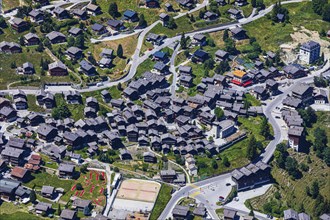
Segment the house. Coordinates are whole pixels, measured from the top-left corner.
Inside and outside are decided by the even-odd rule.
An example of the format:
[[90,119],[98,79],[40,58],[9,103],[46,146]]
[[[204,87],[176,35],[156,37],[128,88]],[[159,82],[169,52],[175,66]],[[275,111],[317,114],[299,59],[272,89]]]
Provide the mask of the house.
[[330,213],[325,213],[323,214],[319,217],[321,220],[329,220],[330,218]]
[[48,70],[50,75],[53,76],[63,76],[68,75],[67,67],[60,61],[55,61],[57,62],[50,63],[48,66]]
[[236,9],[232,8],[231,8],[229,9],[228,9],[227,13],[230,15],[231,19],[239,20],[240,19],[243,17],[240,11]]
[[206,11],[204,14],[203,19],[208,21],[212,21],[217,19],[219,16],[219,15],[211,11]]
[[295,210],[291,209],[287,209],[289,210],[284,210],[284,220],[298,220],[298,214]]
[[31,75],[35,73],[35,70],[33,64],[29,62],[25,62],[27,63],[23,63],[22,67],[18,67],[16,71],[17,71],[18,74],[29,75]]
[[12,42],[10,42],[2,41],[0,44],[0,51],[4,53],[12,53],[10,54],[17,53],[21,53],[22,51],[22,49],[20,45],[16,43]]
[[43,12],[39,10],[34,9],[30,11],[28,15],[30,16],[31,23],[32,22],[40,23],[42,22],[44,18],[44,14]]
[[109,27],[113,30],[119,31],[125,29],[125,27],[122,21],[120,20],[107,20],[109,21],[107,23]]
[[188,75],[182,75],[181,77],[180,75],[179,81],[180,79],[180,84],[188,88],[190,88],[193,82],[193,77]]
[[219,62],[227,60],[229,57],[229,53],[225,51],[221,50],[217,50],[215,54],[215,61]]
[[120,149],[120,159],[123,160],[131,160],[132,159],[132,155],[131,154],[128,150],[124,149]]
[[73,220],[77,219],[77,212],[72,210],[66,209],[65,209],[61,212],[60,219],[63,220]]
[[77,198],[73,201],[72,206],[72,208],[76,210],[77,211],[82,211],[85,216],[89,215],[92,208],[92,205],[90,200],[80,199],[81,198]]
[[65,53],[69,58],[73,60],[77,60],[81,58],[82,58],[83,55],[82,50],[76,47],[69,47],[65,52]]
[[292,91],[292,97],[295,98],[299,99],[305,104],[309,104],[313,103],[313,87],[304,84],[300,84],[300,85],[293,88]]
[[281,23],[285,21],[285,15],[280,13],[279,12],[276,16],[277,22],[280,22]]
[[47,216],[49,214],[52,209],[52,204],[50,203],[42,202],[38,202],[38,203],[35,207],[35,212],[38,214],[43,214]]
[[40,43],[40,39],[39,38],[36,34],[32,33],[27,33],[29,34],[24,35],[24,44],[27,46],[38,45]]
[[86,99],[86,106],[93,108],[97,110],[99,109],[99,105],[97,99],[93,97],[89,97],[87,98]]
[[205,217],[206,215],[206,209],[203,203],[200,203],[195,209],[194,207],[193,214],[194,216]]
[[14,105],[16,110],[23,110],[27,109],[28,106],[26,98],[22,98],[20,97],[15,99],[14,100]]
[[159,45],[161,44],[163,39],[162,38],[160,35],[152,33],[149,33],[146,38],[146,41],[151,43],[155,45]]
[[55,7],[53,11],[52,11],[55,16],[59,19],[66,19],[70,17],[69,13],[68,12],[68,11],[61,7],[56,7],[56,9]]
[[72,164],[60,163],[59,166],[58,171],[59,171],[58,175],[60,178],[71,179],[73,178],[75,171],[75,166]]
[[237,211],[232,210],[225,208],[223,212],[224,218],[224,220],[234,220],[236,217]]
[[83,33],[82,29],[76,27],[72,27],[68,32],[71,36],[76,37]]
[[288,146],[294,149],[294,150],[298,152],[300,151],[301,143],[303,141],[303,137],[304,127],[298,126],[290,126],[288,132]]
[[112,54],[114,53],[112,49],[103,48],[101,54],[100,52],[100,57],[105,58],[113,58],[114,55]]
[[219,122],[217,126],[217,130],[216,137],[218,138],[222,138],[222,139],[227,137],[235,133],[236,132],[235,123],[234,121],[227,119]]
[[235,3],[236,5],[241,7],[242,6],[246,5],[248,3],[247,0],[235,0]]
[[76,133],[68,132],[70,131],[65,131],[63,134],[64,143],[67,145],[71,146],[75,149],[78,149],[83,143],[81,136],[80,136]]
[[132,10],[126,10],[123,14],[123,19],[131,22],[137,22],[139,20],[137,12],[136,12]]
[[86,9],[88,14],[95,16],[102,13],[101,8],[97,5],[91,3],[87,5]]
[[196,62],[201,62],[201,63],[206,61],[209,57],[209,54],[206,52],[200,49],[199,49],[195,51],[192,58],[192,61],[198,63]]
[[78,9],[74,9],[73,8],[72,13],[74,17],[75,18],[83,20],[86,20],[88,16],[87,15],[87,11],[85,10],[80,9],[76,8]]
[[227,2],[226,0],[216,0],[216,2],[218,5],[219,6],[224,6],[228,3]]
[[260,100],[265,100],[267,99],[269,95],[268,96],[267,89],[263,86],[257,86],[253,88],[252,93],[254,97]]
[[[171,12],[174,11],[172,4],[171,4],[167,2],[168,3],[165,3],[164,7],[165,5],[165,9],[167,12]],[[330,35],[330,34],[329,33],[329,35]]]
[[325,104],[329,102],[327,94],[327,91],[323,89],[319,89],[319,90],[314,96],[314,100],[315,104]]
[[175,205],[174,209],[172,211],[172,215],[174,219],[179,220],[188,219],[189,213],[190,213],[189,208],[188,206]]
[[18,188],[21,184],[21,182],[11,179],[7,178],[4,178],[0,179],[0,198],[5,201],[8,201],[15,200],[15,193]]
[[168,22],[170,18],[170,16],[169,15],[165,13],[161,13],[159,16],[160,20],[163,22],[163,26],[167,26]]
[[63,92],[64,98],[67,102],[69,104],[80,104],[82,99],[80,93],[78,91],[74,90],[75,91],[70,90],[70,91]]
[[296,79],[296,78],[300,78],[306,76],[306,72],[303,67],[297,64],[292,64],[285,66],[283,69],[284,72],[287,78]]
[[105,26],[102,25],[97,23],[94,23],[91,28],[93,32],[97,34],[97,35],[101,35],[106,33],[108,32]]
[[101,94],[103,101],[107,103],[110,102],[111,98],[111,97],[110,93],[106,90],[103,90],[102,89]]
[[12,169],[12,170],[10,174],[12,178],[13,178],[20,181],[24,182],[28,179],[29,173],[30,172],[26,169],[22,167],[16,166]]
[[163,74],[164,75],[168,73],[169,69],[167,65],[162,62],[158,62],[154,65],[153,69],[159,73],[159,74]]
[[179,70],[178,68],[180,75],[184,74],[185,75],[192,75],[192,67],[188,66],[179,66]]
[[206,38],[207,37],[203,34],[198,33],[200,34],[196,34],[193,36],[192,43],[193,45],[198,46],[205,46],[207,43]]
[[153,59],[157,61],[159,61],[166,62],[168,59],[168,54],[162,51],[158,51],[153,54]]
[[149,163],[155,163],[157,162],[157,158],[154,153],[150,152],[144,152],[143,155],[143,161]]
[[175,170],[161,170],[160,172],[160,176],[162,180],[162,181],[170,183],[173,183],[176,178],[177,178],[177,174]]
[[176,0],[179,5],[184,8],[191,9],[193,8],[195,3],[194,0]]
[[112,65],[112,59],[108,58],[102,58],[98,63],[99,67],[104,68],[110,68]]
[[19,149],[7,146],[8,147],[4,147],[6,148],[2,150],[1,155],[3,160],[7,163],[13,165],[11,166],[15,166],[22,165],[24,162],[24,151],[23,149]]
[[17,116],[17,111],[11,107],[5,106],[0,109],[0,117],[3,121],[4,120],[8,122],[11,122],[15,120],[16,120]]
[[158,0],[145,0],[145,3],[146,7],[151,8],[159,8],[160,6],[160,4]]
[[314,41],[308,41],[300,46],[299,57],[300,60],[306,62],[307,64],[311,64],[317,61],[320,57],[321,48],[320,44]]
[[95,73],[97,73],[95,68],[92,64],[85,60],[83,60],[79,63],[80,65],[80,66],[79,70],[84,73],[84,74],[88,76],[93,76],[97,74]]
[[278,84],[279,86],[278,82],[274,81],[276,80],[271,79],[267,79],[266,82],[266,88],[271,95],[276,95],[278,92]]
[[20,18],[18,18],[14,17],[14,18],[10,20],[10,22],[12,29],[13,29],[18,32],[22,32],[28,30],[30,26],[28,22]]
[[39,139],[41,139],[47,142],[52,142],[56,136],[57,136],[58,132],[56,128],[50,125],[46,124],[41,124],[36,131],[38,135]]
[[247,73],[241,70],[235,70],[232,72],[233,76],[233,80],[232,78],[231,82],[237,85],[245,87],[250,85],[252,84],[252,80],[251,79]]
[[53,31],[51,32],[46,35],[47,39],[52,43],[50,44],[56,44],[66,42],[66,37],[65,35],[61,33],[56,31]]
[[41,193],[42,196],[48,198],[50,198],[50,200],[53,196],[55,191],[55,188],[51,186],[42,186]]
[[247,38],[246,31],[240,27],[235,27],[237,28],[234,28],[230,30],[232,35],[232,38],[236,40],[242,40]]

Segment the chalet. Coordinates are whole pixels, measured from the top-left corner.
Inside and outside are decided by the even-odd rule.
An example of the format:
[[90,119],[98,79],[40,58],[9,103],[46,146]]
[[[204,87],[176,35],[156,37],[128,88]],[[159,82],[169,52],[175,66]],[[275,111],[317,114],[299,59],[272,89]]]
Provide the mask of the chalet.
[[106,33],[108,32],[105,26],[104,26],[100,24],[97,23],[93,24],[91,28],[93,32],[97,34],[97,35],[101,35]]
[[109,21],[107,23],[109,27],[113,30],[119,31],[125,29],[125,27],[122,21],[120,20],[107,20]]
[[300,78],[306,76],[306,73],[303,67],[299,65],[295,64],[291,64],[286,66],[283,68],[283,70],[287,78],[296,79],[296,78]]
[[79,63],[80,65],[80,66],[79,70],[84,73],[84,74],[88,76],[92,76],[96,75],[96,70],[94,66],[92,64],[85,60],[83,60]]
[[246,72],[239,70],[233,70],[235,71],[231,74],[233,74],[233,78],[231,82],[237,85],[245,87],[251,85],[252,83],[252,81],[248,74]]
[[64,143],[67,145],[71,146],[75,149],[78,149],[82,144],[82,139],[77,133],[73,133],[71,132],[65,131],[63,134]]
[[18,188],[21,187],[21,182],[19,182],[19,181],[7,178],[2,178],[1,180],[0,178],[0,183],[1,187],[0,188],[0,198],[3,200],[8,201],[15,200],[15,193]]
[[232,179],[236,184],[238,192],[239,191],[253,188],[256,186],[266,183],[270,181],[270,167],[266,164],[260,161],[255,164],[250,164],[247,166],[240,169],[235,169],[232,173]]
[[161,13],[159,16],[160,20],[163,22],[163,26],[167,26],[168,22],[170,18],[170,16],[169,15],[165,13]]
[[76,198],[72,203],[72,207],[74,210],[83,212],[83,213],[85,216],[90,215],[90,212],[92,208],[92,204],[90,200],[86,200],[78,198]]
[[87,98],[86,99],[86,106],[93,108],[97,110],[99,109],[99,105],[97,99],[93,97],[89,97]]
[[180,84],[186,87],[190,88],[193,82],[193,80],[192,76],[186,75],[181,75],[179,81],[180,79]]
[[216,2],[218,5],[219,6],[224,6],[228,3],[227,2],[226,0],[216,0]]
[[73,60],[77,60],[81,58],[82,58],[83,55],[82,50],[76,47],[69,47],[65,52],[65,53],[69,58]]
[[76,220],[77,218],[77,212],[69,209],[65,209],[61,212],[60,219],[65,220]]
[[204,205],[205,204],[200,203],[196,208],[194,208],[193,212],[194,216],[205,217],[206,215],[206,209]]
[[235,133],[236,132],[235,123],[233,120],[225,119],[227,120],[220,121],[217,126],[217,132],[216,134],[217,138],[225,138]]
[[132,159],[132,155],[131,154],[128,150],[124,149],[120,149],[120,156],[121,160],[131,160]]
[[12,29],[13,29],[18,32],[22,32],[28,29],[29,29],[30,26],[28,22],[20,18],[18,18],[14,17],[10,22]]
[[56,9],[55,7],[53,11],[52,11],[55,16],[59,19],[66,19],[70,17],[69,12],[63,8],[61,7],[56,7]]
[[53,76],[63,76],[68,75],[67,67],[60,61],[55,61],[57,62],[50,63],[48,66],[48,70],[50,75]]
[[159,8],[160,6],[160,4],[158,0],[145,0],[145,3],[146,7],[151,8]]
[[188,206],[186,206],[176,205],[172,211],[172,214],[173,218],[178,220],[181,219],[188,219],[190,211]]
[[191,9],[194,7],[194,2],[195,4],[194,0],[176,0],[179,5],[184,8]]
[[170,183],[173,183],[176,178],[177,178],[177,174],[175,170],[161,170],[160,172],[160,176],[162,180],[162,181]]
[[206,11],[204,14],[203,19],[208,21],[212,21],[217,19],[219,16],[219,15],[211,11]]
[[307,85],[302,84],[298,86],[293,88],[292,91],[292,97],[295,98],[302,100],[303,104],[309,104],[313,103],[313,89],[312,87]]
[[100,57],[105,58],[113,58],[114,56],[113,51],[114,50],[105,48],[101,50],[103,51],[100,53]]
[[188,66],[179,66],[179,70],[178,68],[180,74],[188,75],[192,75],[192,67]]
[[215,54],[215,61],[221,61],[219,62],[227,60],[229,57],[229,53],[225,51],[221,50],[217,50]]
[[112,59],[108,58],[102,58],[98,63],[99,67],[104,68],[110,68],[112,65]]
[[164,52],[160,51],[158,51],[153,54],[153,59],[157,61],[167,62],[165,61],[168,60],[168,54]]
[[243,29],[239,27],[235,27],[237,28],[234,28],[230,30],[232,35],[232,38],[236,40],[242,40],[247,38],[246,31]]
[[137,12],[136,12],[132,10],[126,10],[123,14],[123,19],[131,22],[137,22],[139,20]]
[[237,215],[237,211],[225,208],[223,212],[224,216],[224,220],[232,220],[236,219]]
[[2,41],[0,44],[0,51],[4,53],[21,53],[22,51],[22,49],[20,45],[16,43],[12,42],[8,42]]
[[176,143],[176,137],[171,134],[167,133],[160,136],[161,140],[161,141],[163,145],[166,144],[171,145],[175,145]]
[[28,179],[29,173],[30,172],[26,169],[22,167],[16,166],[12,169],[12,170],[10,174],[12,178],[13,178],[20,181],[24,182]]
[[76,27],[72,27],[68,32],[71,36],[76,37],[83,33],[82,29]]
[[102,89],[101,94],[103,101],[107,103],[110,102],[111,98],[111,97],[110,93],[106,90],[103,90]]
[[329,102],[327,94],[327,91],[323,89],[319,89],[319,90],[314,96],[314,100],[315,104],[325,104]]
[[272,79],[268,79],[267,81],[266,79],[266,87],[268,91],[271,95],[276,95],[278,92],[278,85],[279,85],[276,81]]
[[23,63],[22,67],[18,67],[16,71],[17,71],[18,74],[29,75],[31,75],[35,73],[35,70],[33,64],[29,62],[25,62],[27,63]]
[[75,91],[67,91],[63,93],[64,97],[64,98],[67,102],[69,104],[80,104],[82,99],[80,94],[79,92],[74,90]]
[[137,127],[133,124],[132,124],[128,126],[127,129],[127,137],[130,142],[137,142],[138,140],[138,131]]
[[0,109],[0,117],[3,121],[4,120],[8,122],[11,122],[15,120],[16,120],[17,116],[17,111],[11,107],[5,106]]
[[52,43],[50,44],[55,44],[62,43],[66,41],[66,37],[65,35],[61,33],[56,31],[53,31],[51,32],[46,35],[47,39]]
[[243,17],[240,11],[236,9],[232,8],[228,9],[227,13],[229,14],[232,19],[236,19],[237,20],[242,18]]
[[149,33],[146,38],[146,41],[151,43],[155,45],[159,45],[161,44],[163,39],[162,38],[160,35],[152,33]]
[[[168,3],[165,3],[164,7],[165,5],[165,9],[167,12],[171,12],[174,11],[172,4],[171,4],[167,2]],[[330,37],[330,34],[329,35]]]
[[209,58],[209,54],[206,52],[200,49],[199,49],[195,51],[192,58],[192,61],[197,63],[198,62],[204,62]]
[[13,165],[11,166],[15,166],[22,165],[24,162],[24,150],[20,149],[19,149],[12,147],[7,146],[3,151],[2,149],[1,155],[3,160],[7,163]]
[[40,43],[40,39],[39,38],[36,34],[32,33],[27,33],[29,34],[24,35],[24,44],[28,46],[37,45]]
[[41,193],[42,196],[48,198],[52,199],[54,195],[55,191],[55,188],[51,186],[42,186]]
[[[298,213],[296,211],[292,209],[287,209],[289,210],[284,210],[284,220],[300,220],[299,216],[298,218]],[[301,220],[303,220],[302,218]]]
[[72,179],[74,175],[75,170],[75,166],[72,164],[59,163],[59,169],[58,167],[59,174],[58,174],[60,178]]
[[36,132],[37,132],[39,139],[41,139],[47,142],[52,142],[57,135],[58,133],[57,129],[55,127],[45,124],[41,124],[38,128]]
[[86,9],[88,14],[95,16],[102,13],[101,8],[97,5],[95,5],[91,3],[87,5]]
[[252,93],[254,96],[256,98],[260,100],[265,100],[267,99],[269,95],[268,96],[267,89],[263,86],[256,86],[255,88],[254,86]]
[[35,207],[35,212],[38,214],[45,214],[46,216],[49,215],[52,210],[52,205],[51,203],[39,202],[38,203]]
[[164,75],[168,73],[169,69],[167,65],[162,62],[158,62],[154,65],[153,69],[160,74],[163,74]]
[[123,94],[124,95],[130,99],[133,100],[137,100],[139,97],[139,95],[138,91],[130,87],[128,87],[124,89]]
[[30,16],[31,23],[32,22],[40,23],[42,22],[44,18],[44,14],[43,12],[39,10],[34,9],[30,11],[28,15]]
[[196,34],[193,36],[192,43],[194,45],[201,46],[205,46],[207,44],[206,37],[204,34]]
[[304,127],[298,126],[290,126],[288,132],[288,143],[289,147],[293,148],[294,150],[299,152],[302,149],[298,149],[301,147],[301,142],[303,141],[303,137]]
[[247,0],[235,0],[235,4],[238,6],[240,6],[240,7],[245,5],[248,4]]
[[87,15],[87,11],[85,10],[80,9],[76,8],[78,9],[73,9],[72,12],[72,14],[74,17],[75,18],[83,20],[86,20],[88,16]]

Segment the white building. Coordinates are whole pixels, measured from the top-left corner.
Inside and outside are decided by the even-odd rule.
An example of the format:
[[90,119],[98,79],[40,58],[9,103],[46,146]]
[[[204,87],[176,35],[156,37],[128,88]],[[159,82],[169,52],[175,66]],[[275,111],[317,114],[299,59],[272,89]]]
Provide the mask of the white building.
[[319,43],[313,41],[309,41],[301,45],[299,54],[299,58],[300,60],[305,62],[309,64],[314,63],[315,61],[319,59],[320,55],[320,51],[321,47]]
[[227,137],[236,132],[235,123],[234,121],[230,120],[224,120],[219,122],[217,127],[216,138],[220,138],[222,139]]

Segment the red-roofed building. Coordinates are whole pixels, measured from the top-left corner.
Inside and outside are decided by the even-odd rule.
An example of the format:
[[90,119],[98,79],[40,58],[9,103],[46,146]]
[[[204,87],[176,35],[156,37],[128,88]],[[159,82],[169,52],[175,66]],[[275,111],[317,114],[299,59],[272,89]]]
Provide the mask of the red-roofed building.
[[22,181],[26,180],[29,174],[29,171],[26,169],[25,168],[16,166],[16,167],[13,168],[11,172],[11,177],[12,177],[18,180]]

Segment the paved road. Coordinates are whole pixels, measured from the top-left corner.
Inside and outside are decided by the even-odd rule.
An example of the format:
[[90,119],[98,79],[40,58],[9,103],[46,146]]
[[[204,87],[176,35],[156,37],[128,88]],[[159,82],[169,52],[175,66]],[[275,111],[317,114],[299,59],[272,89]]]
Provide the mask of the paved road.
[[170,71],[173,75],[172,83],[170,87],[170,91],[172,99],[176,97],[176,89],[177,79],[178,81],[177,73],[175,67],[175,60],[179,50],[180,46],[179,43],[174,50],[170,60]]

